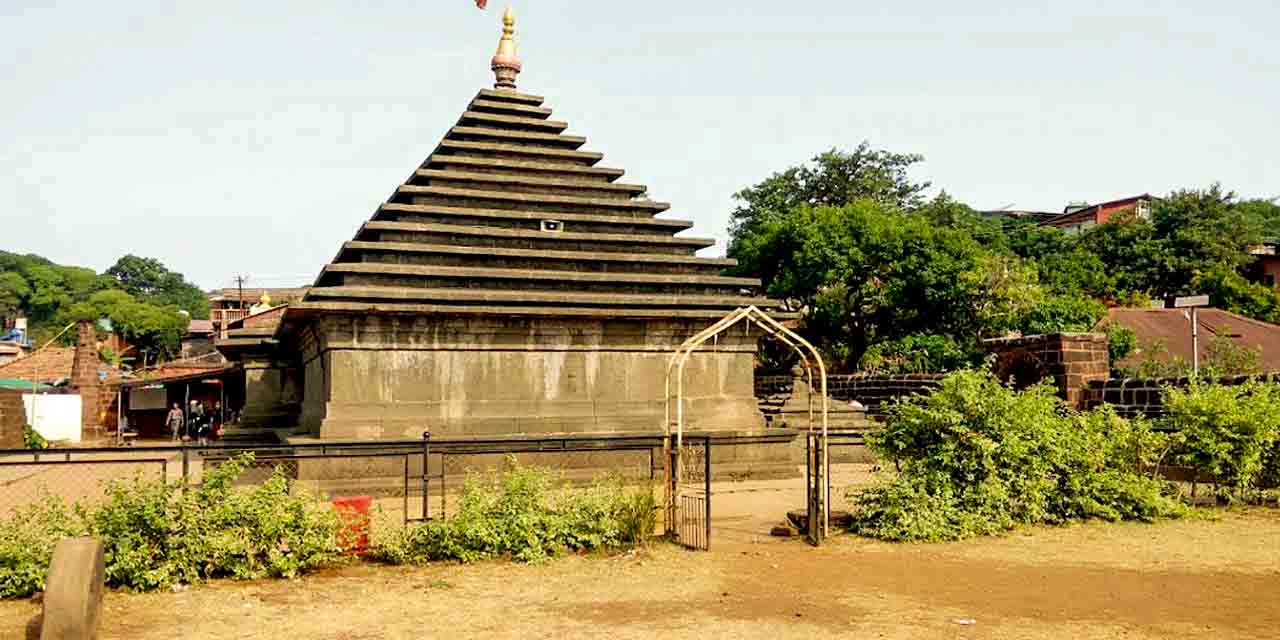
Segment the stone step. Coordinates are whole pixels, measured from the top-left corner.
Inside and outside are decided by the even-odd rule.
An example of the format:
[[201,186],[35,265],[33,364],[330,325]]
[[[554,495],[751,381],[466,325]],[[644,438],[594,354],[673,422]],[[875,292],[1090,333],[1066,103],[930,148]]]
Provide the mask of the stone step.
[[455,166],[467,169],[527,174],[534,173],[560,177],[576,178],[580,177],[584,182],[594,178],[597,182],[612,182],[626,173],[621,169],[588,167],[571,163],[533,160],[522,160],[507,158],[487,158],[467,155],[445,154],[433,154],[423,164],[423,169],[435,166],[447,167]]
[[545,132],[559,133],[568,128],[567,122],[546,119],[494,114],[468,110],[461,115],[460,122],[475,124],[514,128],[529,128]]
[[520,143],[528,145],[538,145],[573,150],[577,149],[586,143],[586,138],[579,136],[539,133],[497,128],[464,126],[454,126],[448,133],[449,138],[460,138],[464,139],[479,138],[488,141],[496,141]]
[[747,305],[767,305],[771,302],[764,297],[680,295],[627,294],[494,290],[467,288],[355,287],[314,287],[308,290],[307,302],[325,299],[341,299],[371,301],[376,300],[392,302],[414,301],[487,303],[492,304],[562,305],[613,307],[711,307],[729,309]]
[[547,270],[504,269],[496,268],[387,264],[360,262],[356,263],[333,263],[324,268],[324,273],[345,273],[378,274],[466,279],[515,280],[536,280],[562,282],[601,283],[625,283],[671,285],[698,285],[744,287],[758,287],[761,283],[758,279],[700,275],[633,273],[619,272],[583,272]]
[[477,97],[470,103],[469,110],[474,111],[504,113],[520,115],[527,117],[548,117],[553,113],[550,108],[532,106],[518,103],[489,100]]
[[365,223],[362,231],[399,232],[456,238],[463,237],[520,240],[535,240],[541,243],[585,243],[609,245],[617,244],[656,247],[674,247],[690,249],[694,251],[715,245],[714,239],[689,237],[627,234],[556,232],[549,232],[540,230],[442,224],[429,224],[402,222],[375,221]]
[[532,106],[541,106],[545,100],[543,96],[520,93],[513,91],[490,89],[483,89],[478,92],[476,99],[486,99],[501,102],[509,102]]
[[494,316],[499,318],[517,316],[592,318],[606,319],[655,319],[712,321],[723,317],[728,310],[715,308],[703,309],[678,308],[674,309],[625,307],[592,307],[559,305],[549,306],[427,304],[345,301],[308,301],[290,306],[290,317],[304,317],[323,313],[431,315],[464,313],[473,315]]
[[586,166],[592,166],[603,158],[603,154],[596,152],[590,152],[514,144],[506,144],[495,142],[487,142],[444,139],[439,145],[439,149],[456,152],[483,153],[538,157],[578,162]]
[[600,226],[616,225],[631,228],[649,228],[655,231],[669,231],[673,233],[691,228],[693,222],[686,220],[646,217],[582,214],[558,211],[544,212],[533,212],[504,209],[490,209],[436,205],[418,205],[395,203],[388,203],[381,206],[373,220],[392,219],[397,215],[417,215],[485,221],[523,221],[540,225],[542,220],[556,220],[566,224],[570,231],[573,223]]
[[[608,196],[615,195],[624,197],[637,196],[647,192],[646,185],[619,183],[604,183],[585,180],[570,180],[555,178],[536,177],[524,175],[508,175],[492,173],[481,173],[457,170],[440,170],[420,169],[415,172],[416,176],[433,180],[443,180],[462,183],[479,183],[485,185],[505,185],[544,187],[555,187],[569,192],[580,191],[596,192]],[[479,186],[465,188],[484,188]]]
[[[546,194],[527,194],[498,191],[410,185],[401,185],[396,192],[408,197],[433,196],[443,198],[458,198],[476,201],[489,201],[505,203],[512,206],[569,206],[605,210],[642,211],[656,214],[670,209],[669,203],[644,200],[630,200],[599,198],[591,198]],[[414,203],[418,204],[438,204],[436,203]]]
[[689,255],[646,253],[524,249],[516,248],[463,246],[450,244],[367,241],[354,240],[346,243],[338,257],[339,261],[346,259],[348,250],[354,254],[353,260],[360,260],[360,251],[394,255],[420,256],[469,262],[499,262],[504,265],[537,268],[531,265],[577,266],[581,270],[615,270],[619,268],[668,273],[687,273],[695,271],[716,272],[736,265],[738,261],[728,258],[707,258]]

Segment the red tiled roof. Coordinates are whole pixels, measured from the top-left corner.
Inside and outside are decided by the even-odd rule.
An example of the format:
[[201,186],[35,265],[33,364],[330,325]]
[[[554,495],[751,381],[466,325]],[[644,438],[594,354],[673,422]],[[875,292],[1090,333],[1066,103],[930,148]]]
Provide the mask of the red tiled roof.
[[213,320],[203,320],[191,319],[187,328],[187,334],[212,333],[213,331]]
[[133,378],[121,382],[123,386],[133,386],[146,385],[216,376],[236,369],[238,365],[230,364],[220,364],[212,366],[163,366],[134,374]]
[[[1216,336],[1227,336],[1238,346],[1259,351],[1259,365],[1264,372],[1280,371],[1280,326],[1254,320],[1221,309],[1201,308],[1197,313],[1199,328],[1199,351],[1202,364],[1207,360],[1209,342]],[[1154,343],[1163,343],[1168,353],[1154,355],[1157,359],[1165,362],[1178,358],[1188,363],[1192,361],[1192,341],[1189,309],[1131,309],[1113,308],[1108,311],[1108,316],[1102,323],[1115,322],[1131,329],[1137,334],[1139,349]],[[1120,362],[1120,366],[1135,366],[1147,355],[1140,351]]]
[[76,349],[72,347],[55,347],[51,346],[18,359],[0,365],[0,378],[17,379],[44,383],[70,378]]

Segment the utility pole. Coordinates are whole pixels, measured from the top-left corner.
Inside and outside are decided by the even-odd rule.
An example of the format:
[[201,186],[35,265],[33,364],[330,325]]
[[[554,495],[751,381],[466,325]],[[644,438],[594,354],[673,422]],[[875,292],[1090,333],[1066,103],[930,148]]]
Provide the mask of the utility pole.
[[248,279],[248,277],[244,275],[238,275],[234,278],[237,284],[239,295],[239,305],[240,309],[244,309],[244,284]]

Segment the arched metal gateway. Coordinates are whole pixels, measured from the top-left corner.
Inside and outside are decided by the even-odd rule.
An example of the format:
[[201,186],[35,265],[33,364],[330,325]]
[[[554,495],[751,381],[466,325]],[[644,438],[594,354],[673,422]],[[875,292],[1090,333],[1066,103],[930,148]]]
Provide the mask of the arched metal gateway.
[[[666,482],[664,523],[667,534],[680,538],[690,537],[685,523],[700,517],[707,532],[710,526],[710,446],[704,446],[700,483],[688,482],[685,468],[690,466],[684,440],[685,422],[684,375],[685,365],[694,352],[740,323],[755,324],[768,336],[788,346],[798,354],[810,389],[813,389],[814,364],[817,368],[821,401],[820,430],[816,429],[812,394],[809,399],[809,428],[805,435],[807,456],[806,493],[808,497],[809,537],[816,544],[829,533],[829,465],[827,451],[828,405],[826,368],[820,353],[811,343],[755,306],[740,307],[684,342],[671,356],[666,372],[666,395],[664,453]],[[688,546],[707,548],[709,534],[698,538],[700,544],[681,539]],[[674,413],[672,387],[673,371],[675,380]]]

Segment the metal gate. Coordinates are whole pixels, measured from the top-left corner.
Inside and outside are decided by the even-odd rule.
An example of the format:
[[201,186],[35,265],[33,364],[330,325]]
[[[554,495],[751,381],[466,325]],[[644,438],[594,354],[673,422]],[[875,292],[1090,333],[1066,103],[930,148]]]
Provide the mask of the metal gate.
[[692,437],[680,439],[668,437],[665,444],[668,485],[666,489],[666,505],[665,532],[683,547],[696,550],[709,550],[711,531],[711,437],[705,436],[695,441]]

